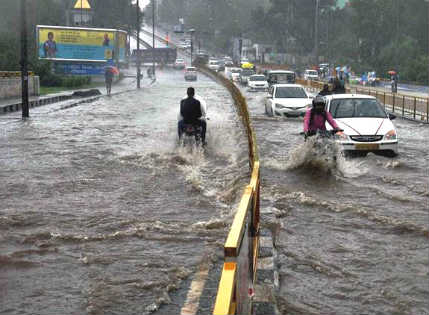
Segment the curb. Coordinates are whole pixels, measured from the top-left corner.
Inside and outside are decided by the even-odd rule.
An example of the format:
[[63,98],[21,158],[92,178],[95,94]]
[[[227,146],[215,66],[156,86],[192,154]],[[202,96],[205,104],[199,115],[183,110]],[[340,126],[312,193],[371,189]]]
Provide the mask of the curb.
[[277,307],[276,295],[279,290],[279,283],[278,260],[277,251],[275,247],[272,231],[266,227],[262,227],[260,231],[260,243],[258,255],[256,278],[254,284],[254,288],[255,294],[252,301],[253,309],[252,315],[279,315],[280,313]]
[[[36,100],[29,101],[29,108],[37,107],[50,104],[61,102],[68,100],[74,99],[73,94],[67,95],[61,95],[52,97],[48,97]],[[96,96],[78,99],[74,102],[58,109],[59,110],[68,109],[79,105],[85,103],[89,103],[103,97],[108,97],[110,96],[102,94]],[[5,105],[0,107],[0,115],[2,115],[18,111],[22,109],[22,102]],[[125,90],[111,93],[110,97],[112,96],[118,95],[130,92],[136,89],[129,89]]]

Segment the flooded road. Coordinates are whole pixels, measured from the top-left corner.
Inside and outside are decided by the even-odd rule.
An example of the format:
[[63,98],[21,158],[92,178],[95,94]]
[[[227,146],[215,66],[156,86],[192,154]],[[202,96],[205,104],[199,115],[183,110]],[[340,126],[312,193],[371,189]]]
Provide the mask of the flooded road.
[[[181,286],[201,265],[218,258],[216,253],[221,251],[228,226],[249,175],[246,138],[227,90],[201,74],[197,82],[188,83],[183,80],[183,71],[157,71],[157,82],[138,91],[100,99],[94,102],[66,109],[57,104],[32,109],[29,121],[21,122],[19,113],[0,117],[0,296],[0,314],[7,314],[163,314],[158,309],[160,305],[170,303],[169,293],[188,289]],[[178,103],[190,85],[207,100],[209,121],[206,149],[179,148],[176,143]]]
[[399,133],[399,157],[391,158],[370,154],[366,157],[339,159],[337,165],[331,167],[313,155],[299,134],[303,127],[303,118],[271,118],[264,114],[264,93],[251,93],[241,89],[246,96],[258,142],[262,169],[261,198],[261,211],[273,213],[280,228],[276,243],[279,256],[280,288],[277,298],[281,314],[289,315],[312,314],[317,315],[396,314],[429,315],[429,203],[429,164],[429,128],[425,125],[398,119],[394,121]]

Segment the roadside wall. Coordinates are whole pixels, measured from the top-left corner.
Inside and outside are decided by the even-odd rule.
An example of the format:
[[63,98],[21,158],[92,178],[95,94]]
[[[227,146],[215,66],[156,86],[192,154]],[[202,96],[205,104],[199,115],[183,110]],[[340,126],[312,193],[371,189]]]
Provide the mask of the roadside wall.
[[[16,98],[21,97],[21,77],[7,77],[5,78],[0,78],[0,99]],[[38,76],[29,76],[29,96],[38,96],[40,93],[40,81]]]

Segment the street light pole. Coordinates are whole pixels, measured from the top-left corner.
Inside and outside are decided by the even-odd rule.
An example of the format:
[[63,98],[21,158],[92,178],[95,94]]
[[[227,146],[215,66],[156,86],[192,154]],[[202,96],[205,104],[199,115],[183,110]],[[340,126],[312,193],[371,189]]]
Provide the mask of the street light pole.
[[315,62],[317,66],[319,62],[319,20],[319,4],[320,0],[316,0],[316,6],[315,19],[315,23],[314,46],[314,52]]
[[137,52],[136,56],[137,60],[137,89],[140,89],[140,75],[141,77],[140,60],[141,55],[140,52],[140,13],[139,0],[137,0],[136,4],[137,16],[136,26],[137,30]]
[[29,106],[28,83],[28,63],[27,40],[27,33],[26,10],[26,0],[21,0],[21,60],[21,84],[22,92],[21,90],[22,100],[22,118],[29,118]]
[[153,59],[152,72],[155,79],[155,0],[152,0],[152,27],[153,31],[152,46],[152,61]]

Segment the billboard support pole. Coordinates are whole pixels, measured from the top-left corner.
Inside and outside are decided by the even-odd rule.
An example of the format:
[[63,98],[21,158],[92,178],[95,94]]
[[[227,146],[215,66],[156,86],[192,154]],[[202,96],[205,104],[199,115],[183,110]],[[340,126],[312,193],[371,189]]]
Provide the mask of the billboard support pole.
[[22,92],[21,90],[22,98],[22,118],[29,118],[29,107],[28,84],[28,63],[27,40],[27,34],[26,11],[26,0],[21,0],[21,82]]
[[137,0],[136,6],[137,14],[137,38],[137,81],[137,88],[140,89],[140,75],[141,77],[140,70],[140,56],[141,58],[140,49],[140,15],[139,0]]

